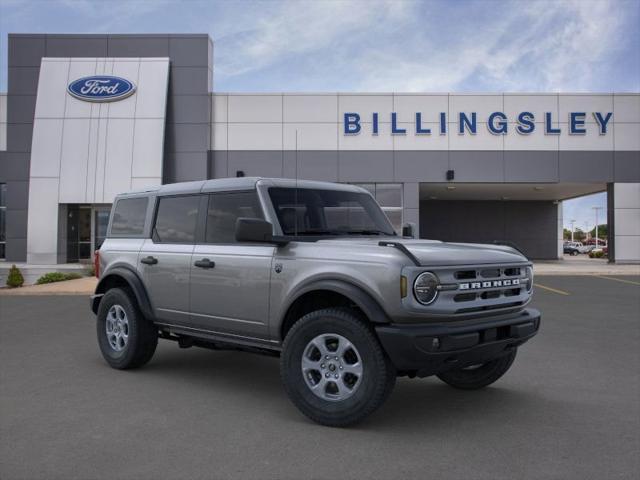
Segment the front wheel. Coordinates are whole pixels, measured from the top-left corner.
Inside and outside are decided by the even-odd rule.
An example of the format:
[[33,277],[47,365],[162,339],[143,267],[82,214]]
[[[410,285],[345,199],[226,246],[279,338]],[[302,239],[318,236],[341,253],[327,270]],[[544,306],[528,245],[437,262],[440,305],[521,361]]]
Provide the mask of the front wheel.
[[148,362],[152,357],[156,349],[158,341],[158,332],[153,323],[144,317],[137,306],[135,299],[127,290],[116,288],[107,291],[100,302],[97,315],[97,333],[98,341],[103,357],[111,367],[118,369],[127,369],[140,367]]
[[515,360],[517,349],[513,348],[509,353],[498,358],[482,364],[470,366],[454,370],[443,372],[437,375],[439,379],[451,386],[459,389],[470,390],[474,390],[483,388],[493,383],[503,376],[509,369]]
[[391,392],[395,384],[396,372],[369,326],[352,310],[345,308],[329,308],[307,314],[296,323],[286,336],[281,357],[281,375],[287,394],[300,411],[315,422],[326,426],[343,427],[361,421],[382,405]]

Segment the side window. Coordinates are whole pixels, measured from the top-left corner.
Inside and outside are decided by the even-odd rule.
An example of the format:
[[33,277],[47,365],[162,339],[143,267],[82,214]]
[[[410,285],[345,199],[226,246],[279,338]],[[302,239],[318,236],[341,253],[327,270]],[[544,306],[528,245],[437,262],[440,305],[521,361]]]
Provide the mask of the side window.
[[209,197],[205,239],[206,243],[235,243],[235,227],[237,218],[241,217],[252,218],[263,218],[259,202],[255,190],[250,192],[234,192],[210,194]]
[[135,198],[126,198],[118,200],[115,206],[110,234],[116,236],[138,236],[143,234],[148,202],[148,197],[139,197]]
[[193,244],[195,240],[198,211],[200,199],[200,195],[190,195],[192,196],[161,197],[159,200],[153,237],[154,241],[160,243],[182,243]]

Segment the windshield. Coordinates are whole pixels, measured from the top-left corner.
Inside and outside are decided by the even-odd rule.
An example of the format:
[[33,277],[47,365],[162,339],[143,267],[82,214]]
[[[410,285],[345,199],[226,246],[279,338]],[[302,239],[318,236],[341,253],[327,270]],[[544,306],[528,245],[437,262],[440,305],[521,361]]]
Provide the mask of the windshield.
[[311,235],[395,235],[393,228],[379,206],[369,194],[357,192],[300,188],[301,189],[271,187],[268,191],[284,235],[302,236]]

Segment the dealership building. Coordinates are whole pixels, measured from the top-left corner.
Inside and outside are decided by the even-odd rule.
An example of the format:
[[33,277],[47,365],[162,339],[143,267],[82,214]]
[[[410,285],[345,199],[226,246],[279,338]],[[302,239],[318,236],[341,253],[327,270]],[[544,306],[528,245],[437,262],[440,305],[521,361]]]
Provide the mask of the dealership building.
[[606,190],[608,222],[610,260],[622,263],[640,263],[640,93],[556,94],[493,93],[489,94],[421,93],[224,93],[215,91],[214,45],[208,35],[102,35],[10,34],[8,38],[8,91],[0,94],[0,262],[45,265],[87,262],[105,237],[110,205],[117,193],[175,182],[239,176],[293,177],[363,185],[374,194],[397,229],[412,222],[419,237],[462,242],[512,241],[534,260],[562,258],[562,201]]

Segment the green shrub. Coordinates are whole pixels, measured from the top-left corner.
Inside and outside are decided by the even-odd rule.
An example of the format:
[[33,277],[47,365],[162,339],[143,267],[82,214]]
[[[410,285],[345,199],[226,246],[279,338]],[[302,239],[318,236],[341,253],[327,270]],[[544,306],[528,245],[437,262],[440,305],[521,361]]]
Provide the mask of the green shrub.
[[85,271],[85,275],[89,277],[94,277],[95,275],[95,266],[93,265],[91,265],[87,267]]
[[604,251],[600,250],[596,251],[590,251],[589,253],[589,257],[592,258],[603,258],[605,255]]
[[22,286],[24,282],[24,278],[20,270],[19,270],[14,263],[10,269],[8,275],[6,282],[6,285],[11,288],[16,288]]
[[75,279],[82,278],[82,275],[75,273],[50,272],[41,276],[36,282],[36,284],[45,284]]

